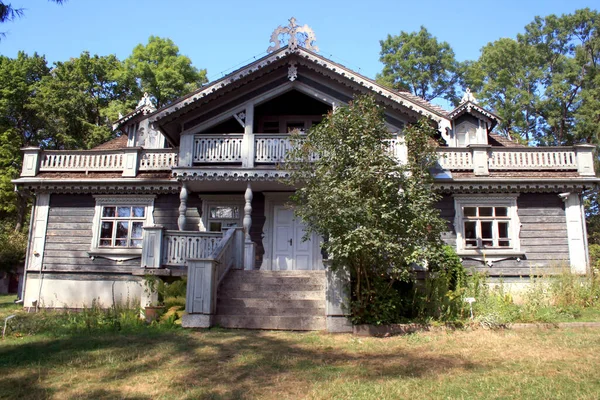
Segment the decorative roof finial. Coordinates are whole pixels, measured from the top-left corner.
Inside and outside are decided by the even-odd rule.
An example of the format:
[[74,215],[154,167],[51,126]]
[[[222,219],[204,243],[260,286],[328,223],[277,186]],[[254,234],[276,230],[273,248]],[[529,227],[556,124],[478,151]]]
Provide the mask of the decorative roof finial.
[[145,92],[143,96],[138,103],[136,107],[136,109],[142,108],[143,107],[147,107],[153,110],[157,109],[156,108],[152,102],[147,92]]
[[477,104],[477,100],[476,99],[469,88],[467,88],[460,102],[461,104],[466,102],[469,101],[475,104]]
[[289,36],[287,44],[291,50],[295,50],[299,45],[309,50],[317,52],[319,51],[318,47],[313,43],[317,40],[315,34],[311,28],[307,25],[300,26],[296,23],[296,19],[293,17],[289,19],[289,25],[285,27],[279,26],[274,30],[271,36],[270,42],[275,44],[267,49],[268,54],[279,49],[283,46],[286,35]]

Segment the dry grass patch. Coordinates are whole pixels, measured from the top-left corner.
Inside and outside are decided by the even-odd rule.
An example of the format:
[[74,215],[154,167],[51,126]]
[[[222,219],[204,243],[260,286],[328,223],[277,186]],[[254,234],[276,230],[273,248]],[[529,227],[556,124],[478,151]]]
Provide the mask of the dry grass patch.
[[0,399],[26,398],[31,399],[123,398],[136,399],[295,399],[299,398],[320,399],[389,399],[402,398],[434,399],[529,398],[533,399],[562,398],[596,399],[600,390],[597,368],[600,363],[600,331],[584,329],[507,331],[466,331],[422,333],[385,339],[311,333],[212,330],[206,331],[165,330],[149,327],[134,333],[92,332],[88,334],[12,336],[0,343]]

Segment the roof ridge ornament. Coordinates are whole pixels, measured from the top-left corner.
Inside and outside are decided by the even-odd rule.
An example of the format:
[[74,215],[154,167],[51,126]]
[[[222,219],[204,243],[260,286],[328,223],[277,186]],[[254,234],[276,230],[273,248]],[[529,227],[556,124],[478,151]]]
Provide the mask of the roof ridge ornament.
[[478,104],[478,102],[472,93],[470,89],[471,88],[466,88],[465,92],[460,102],[460,105],[469,101],[475,104]]
[[271,36],[270,43],[274,43],[267,49],[267,53],[273,52],[285,45],[284,42],[287,37],[287,44],[291,50],[295,50],[299,45],[307,49],[316,52],[320,51],[315,44],[316,38],[314,31],[307,25],[300,26],[296,23],[296,19],[293,17],[289,19],[289,25],[284,27],[278,26],[273,32]]
[[156,108],[152,102],[148,93],[146,91],[143,96],[138,103],[136,107],[136,110],[141,108],[143,107],[147,107],[153,110],[156,110]]

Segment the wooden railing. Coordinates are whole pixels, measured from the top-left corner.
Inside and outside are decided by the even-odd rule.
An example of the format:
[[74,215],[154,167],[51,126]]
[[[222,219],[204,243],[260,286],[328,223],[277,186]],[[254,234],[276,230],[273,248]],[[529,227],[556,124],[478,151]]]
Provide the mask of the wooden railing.
[[243,255],[243,228],[232,228],[227,231],[218,245],[213,251],[211,258],[216,262],[216,273],[217,285],[219,285],[230,269],[235,266],[241,268],[243,263],[242,259]]
[[[189,314],[197,314],[214,315],[216,311],[216,305],[219,285],[230,269],[235,268],[239,269],[243,267],[244,237],[243,228],[231,228],[225,234],[213,251],[210,256],[203,258],[191,258],[186,261],[188,269],[188,276],[186,296],[186,312]],[[205,328],[212,324],[210,318],[205,318],[202,323]],[[184,318],[184,326],[187,324]]]
[[39,171],[122,171],[124,167],[124,155],[122,152],[101,150],[103,151],[83,150],[58,151],[46,150],[41,152]]
[[[178,159],[187,155],[185,166],[236,164],[246,168],[283,163],[292,146],[290,136],[285,134],[255,134],[252,142],[244,141],[244,134],[195,135],[192,148],[181,149],[181,153],[174,149],[151,149],[129,148],[114,150],[82,150],[64,151],[42,150],[38,148],[25,148],[21,177],[34,177],[40,172],[122,172],[123,177],[136,177],[140,171],[168,171],[179,166]],[[437,149],[439,165],[444,169],[452,171],[474,171],[478,175],[487,175],[489,171],[514,170],[542,170],[577,171],[583,176],[594,176],[593,159],[594,146],[582,144],[569,147],[493,147],[485,145],[474,145],[462,148],[441,147]],[[400,163],[406,159],[406,148],[400,139],[391,139],[387,145]]]
[[193,162],[198,163],[238,163],[242,161],[242,150],[243,134],[228,134],[210,135],[200,134],[194,136]]
[[445,169],[452,170],[473,170],[473,165],[472,150],[469,148],[442,148],[437,150],[438,157],[438,161],[441,167]]
[[113,150],[42,150],[38,148],[26,148],[23,165],[22,176],[27,177],[35,176],[40,172],[121,172],[123,177],[135,177],[139,171],[169,171],[178,164],[178,151],[174,149],[152,149],[128,148]]
[[187,259],[203,259],[211,256],[223,237],[223,234],[218,232],[200,232],[178,231],[165,231],[163,240],[162,259],[162,265],[173,266],[184,266]]
[[163,149],[145,149],[141,151],[139,162],[139,171],[168,170],[178,165],[178,152],[175,150],[168,151]]
[[572,170],[577,170],[577,162],[576,153],[573,148],[557,147],[540,147],[538,148],[490,148],[489,169],[494,170]]
[[258,134],[255,137],[255,163],[280,163],[284,161],[287,153],[291,148],[291,144],[290,135]]

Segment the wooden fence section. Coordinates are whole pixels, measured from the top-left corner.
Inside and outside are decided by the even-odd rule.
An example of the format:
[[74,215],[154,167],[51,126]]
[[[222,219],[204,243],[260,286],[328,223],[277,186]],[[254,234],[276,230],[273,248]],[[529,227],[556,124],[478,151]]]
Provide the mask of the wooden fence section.
[[162,261],[162,265],[175,266],[184,266],[187,259],[202,259],[207,258],[212,255],[215,249],[222,239],[224,234],[217,232],[194,232],[172,231],[165,231],[163,240]]

